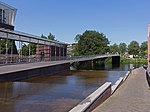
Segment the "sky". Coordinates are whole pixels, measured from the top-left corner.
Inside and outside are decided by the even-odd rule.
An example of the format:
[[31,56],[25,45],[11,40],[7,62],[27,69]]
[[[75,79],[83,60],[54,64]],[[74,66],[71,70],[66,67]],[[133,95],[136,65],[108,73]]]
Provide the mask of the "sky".
[[15,21],[15,30],[24,32],[36,35],[41,37],[41,34],[47,35],[51,32],[55,36],[57,40],[70,43],[74,42],[74,38],[77,34],[81,34],[87,30],[94,30],[99,32],[104,33],[109,40],[111,44],[124,42],[127,44],[134,40],[140,43],[147,40],[147,28],[150,21],[150,0],[0,0],[3,2],[18,9]]

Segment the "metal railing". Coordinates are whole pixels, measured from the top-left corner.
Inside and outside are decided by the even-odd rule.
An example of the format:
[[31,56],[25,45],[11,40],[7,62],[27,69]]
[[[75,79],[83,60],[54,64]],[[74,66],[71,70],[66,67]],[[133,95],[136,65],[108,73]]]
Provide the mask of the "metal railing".
[[100,54],[95,55],[79,56],[70,57],[64,56],[49,56],[45,57],[47,56],[42,57],[38,57],[35,55],[30,56],[26,56],[20,55],[21,56],[17,55],[8,55],[7,57],[4,55],[0,55],[0,65],[5,65],[16,64],[31,63],[46,61],[53,61],[66,60],[75,61],[86,60],[90,60],[99,58],[104,57],[118,56],[120,55],[112,54]]

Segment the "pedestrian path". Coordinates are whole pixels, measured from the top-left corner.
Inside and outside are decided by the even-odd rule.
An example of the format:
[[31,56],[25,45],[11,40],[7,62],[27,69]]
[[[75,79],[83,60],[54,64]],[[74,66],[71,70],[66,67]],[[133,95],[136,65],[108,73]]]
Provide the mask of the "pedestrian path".
[[61,64],[70,63],[70,60],[62,60],[58,61],[50,61],[42,62],[32,63],[22,64],[10,65],[4,66],[0,66],[0,75],[7,74],[8,73],[19,72],[20,71],[33,69],[38,68],[49,66],[60,65]]
[[133,70],[127,79],[118,89],[113,95],[102,104],[96,108],[93,112],[150,112],[150,90],[148,90],[149,87],[146,78],[146,72],[142,67],[134,70]]

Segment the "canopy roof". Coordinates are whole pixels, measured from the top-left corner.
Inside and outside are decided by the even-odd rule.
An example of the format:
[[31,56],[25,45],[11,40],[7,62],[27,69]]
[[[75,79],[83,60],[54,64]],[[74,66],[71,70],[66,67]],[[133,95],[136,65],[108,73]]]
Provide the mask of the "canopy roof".
[[[0,1],[0,9],[4,11],[5,12],[4,17],[5,15],[5,23],[13,26],[14,24],[15,17],[16,15],[17,9],[4,3]],[[4,18],[3,17],[3,19],[4,19]]]
[[6,9],[15,10],[16,12],[17,9],[4,3],[0,1],[0,8],[2,9]]

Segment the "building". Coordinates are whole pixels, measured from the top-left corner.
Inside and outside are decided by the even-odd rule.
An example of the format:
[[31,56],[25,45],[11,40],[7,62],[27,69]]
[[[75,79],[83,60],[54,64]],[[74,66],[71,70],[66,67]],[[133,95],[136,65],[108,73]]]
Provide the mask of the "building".
[[[2,39],[6,39],[6,48],[5,52],[3,56],[4,58],[4,62],[7,63],[8,63],[11,58],[12,61],[12,57],[13,53],[11,51],[10,57],[9,55],[8,40],[12,40],[14,43],[15,45],[15,41],[18,41],[19,43],[19,51],[21,51],[22,47],[22,42],[31,43],[33,43],[37,45],[36,50],[36,57],[37,61],[56,60],[64,59],[66,58],[67,50],[67,44],[63,42],[61,42],[50,40],[44,39],[39,36],[37,36],[30,34],[14,30],[14,23],[17,10],[17,9],[2,2],[0,2],[0,42],[1,40]],[[20,63],[22,59],[23,60],[21,52],[19,52],[17,57],[14,57],[14,58],[19,60]],[[29,57],[25,58],[30,62],[31,62],[31,58],[30,47],[29,48]],[[0,44],[0,49],[1,49],[1,45]],[[1,54],[1,50],[0,51]]]
[[67,50],[67,45],[65,46],[56,46],[50,45],[52,46],[44,45],[37,45],[36,52],[37,57],[38,61],[51,61],[58,60],[62,60],[66,58]]
[[8,29],[13,30],[14,30],[14,23],[17,10],[17,9],[14,8],[4,3],[0,2],[0,28]]
[[71,52],[75,49],[75,45],[78,43],[70,43],[69,45],[68,43],[67,50],[67,56],[69,57],[74,56],[73,52]]

